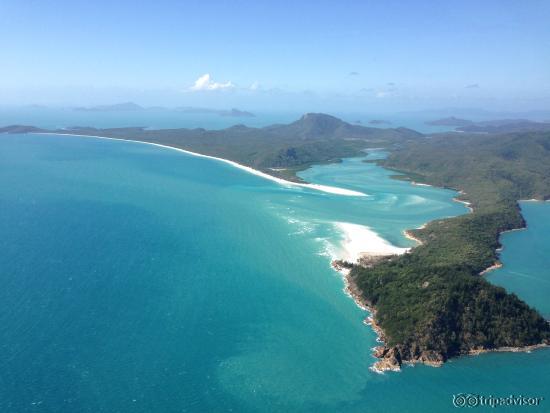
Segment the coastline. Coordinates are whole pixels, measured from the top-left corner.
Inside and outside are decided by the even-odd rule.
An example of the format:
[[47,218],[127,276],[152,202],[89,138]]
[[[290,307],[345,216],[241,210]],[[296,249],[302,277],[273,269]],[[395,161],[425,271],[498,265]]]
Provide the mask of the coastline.
[[222,158],[190,151],[172,146],[150,142],[127,139],[106,137],[104,136],[49,132],[34,132],[34,134],[47,135],[85,137],[99,139],[103,139],[119,141],[125,141],[149,145],[173,150],[190,155],[223,162],[252,174],[272,181],[287,187],[300,187],[307,188],[327,193],[346,196],[369,196],[362,192],[336,187],[318,184],[294,182],[273,176],[237,162]]
[[343,250],[344,256],[334,258],[349,262],[356,263],[364,256],[374,257],[378,256],[399,255],[408,252],[411,248],[403,247],[398,247],[393,245],[383,238],[377,233],[366,226],[357,224],[342,222],[335,222],[334,225],[345,235],[341,245]]
[[388,363],[382,354],[386,348],[386,340],[383,329],[376,323],[376,309],[366,300],[362,296],[359,289],[351,276],[351,270],[347,268],[343,268],[337,263],[333,261],[332,266],[335,270],[341,273],[344,281],[344,290],[345,294],[352,298],[356,305],[363,310],[369,313],[363,321],[363,324],[370,326],[376,335],[376,342],[381,344],[372,348],[372,356],[377,360],[368,368],[372,371],[378,374],[382,374],[386,371],[400,371],[400,366],[392,363]]
[[494,264],[484,270],[479,273],[480,276],[482,276],[492,271],[503,267],[503,265],[500,261],[496,261]]
[[539,344],[530,345],[522,347],[502,347],[491,349],[484,349],[472,350],[468,353],[464,353],[463,355],[476,356],[482,354],[496,352],[507,352],[518,353],[525,352],[529,353],[534,350],[550,347],[550,344],[541,343]]
[[470,213],[473,213],[474,211],[473,207],[471,202],[464,200],[458,198],[461,196],[466,195],[464,191],[462,190],[458,190],[459,196],[453,198],[453,201],[464,204],[468,209]]
[[[433,366],[440,366],[445,361],[433,360],[425,357],[411,360],[400,359],[398,350],[386,347],[385,342],[384,332],[376,323],[376,309],[363,299],[357,286],[351,277],[349,269],[337,269],[334,265],[332,266],[343,274],[344,282],[344,290],[360,308],[371,313],[363,322],[372,327],[377,336],[377,341],[383,345],[374,348],[374,356],[379,359],[371,368],[374,372],[381,373],[388,370],[399,371],[401,364],[423,363]],[[344,248],[348,253],[348,257],[355,265],[360,257],[381,257],[409,252],[411,248],[400,248],[392,245],[366,226],[337,222],[347,238],[344,244]],[[202,154],[171,146],[150,142],[90,135],[44,132],[34,134],[48,134],[60,136],[62,135],[134,142],[175,150],[189,155],[212,159],[226,163],[252,174],[288,187],[303,187],[334,194],[349,196],[368,196],[361,192],[323,185],[293,182],[282,179],[227,159]],[[522,347],[506,347],[491,349],[472,350],[459,355],[477,355],[487,352],[515,352],[528,351],[547,346],[545,343]],[[405,237],[422,245],[422,241],[412,235],[408,229],[402,232]],[[453,201],[464,204],[471,214],[473,210],[470,202],[459,199],[455,197]],[[480,273],[482,275],[500,266],[498,262]],[[411,183],[420,186],[432,186],[427,184]],[[465,195],[463,191],[459,191],[459,195]],[[423,224],[419,229],[424,228],[427,224]],[[523,227],[511,230],[522,230]],[[371,245],[365,248],[360,245]],[[372,242],[367,243],[365,239]],[[398,355],[396,360],[396,350]]]
[[[409,252],[411,248],[403,248],[394,246],[367,227],[359,225],[339,222],[334,224],[343,231],[347,240],[343,244],[343,248],[347,255],[343,258],[334,258],[331,263],[331,267],[341,274],[344,284],[343,292],[350,297],[359,308],[369,313],[363,321],[365,325],[370,326],[377,336],[376,341],[380,345],[373,348],[373,357],[379,359],[370,368],[373,372],[381,374],[385,371],[399,371],[401,366],[387,363],[386,359],[379,355],[387,348],[384,332],[376,322],[376,310],[362,295],[357,285],[351,276],[351,265],[358,265],[373,265],[378,260],[397,255],[401,255]],[[368,248],[357,248],[368,244]]]
[[[408,252],[410,248],[397,247],[391,244],[369,228],[363,225],[341,222],[333,223],[344,233],[345,239],[343,243],[343,248],[347,255],[346,258],[355,263],[362,257],[368,257],[379,258]],[[213,160],[225,163],[252,174],[272,181],[287,187],[302,187],[333,194],[348,196],[369,196],[362,192],[341,188],[317,184],[293,182],[263,172],[231,160],[203,154],[163,144],[136,140],[95,135],[51,132],[33,132],[33,134],[88,138],[116,141],[124,141],[153,146],[176,151],[189,155]],[[377,342],[384,345],[384,332],[375,322],[376,310],[363,300],[357,287],[350,276],[350,271],[344,268],[337,268],[333,265],[335,269],[343,274],[344,284],[344,292],[351,297],[362,310],[370,312],[368,316],[364,319],[364,323],[371,326],[377,335]],[[385,370],[382,368],[377,368],[375,363],[371,370],[381,373]]]
[[[371,327],[377,336],[376,340],[380,345],[374,347],[372,355],[377,361],[369,367],[374,373],[382,374],[386,371],[392,371],[397,372],[401,370],[402,365],[412,365],[420,363],[433,367],[441,367],[447,360],[445,355],[434,353],[422,354],[413,359],[402,359],[398,347],[387,347],[383,329],[376,322],[376,310],[368,301],[363,298],[359,289],[351,276],[351,264],[348,268],[344,261],[344,268],[338,261],[332,261],[332,268],[341,273],[344,281],[344,293],[353,299],[357,306],[369,313],[362,323]],[[550,345],[544,342],[520,347],[504,347],[477,349],[451,356],[450,358],[465,356],[475,356],[492,352],[530,352],[537,349],[550,347]],[[419,246],[424,243],[408,230],[404,230],[403,235],[407,238],[416,242]],[[502,263],[497,260],[494,264],[482,271],[479,275],[484,275],[491,271],[502,267]],[[463,204],[467,207],[470,214],[474,212],[471,202],[454,197],[452,200]],[[504,232],[519,231],[525,229],[524,227],[501,232],[499,236]],[[375,259],[383,257],[383,255],[371,254],[371,258]],[[416,186],[432,186],[427,184],[419,184],[415,182],[410,183]],[[541,200],[531,199],[525,202],[541,202]],[[424,229],[428,223],[426,223],[415,229]],[[361,265],[358,260],[353,260],[353,265]],[[459,190],[459,196],[465,195],[465,191]]]
[[[406,238],[416,242],[419,245],[417,246],[423,245],[423,241],[416,237],[410,232],[413,230],[408,229],[403,231],[403,234],[405,237]],[[427,224],[426,222],[424,225],[423,223],[420,227],[416,228],[416,230],[420,230],[425,228]]]
[[[377,360],[370,368],[374,373],[382,374],[386,371],[400,371],[402,364],[410,364],[421,363],[435,367],[441,366],[443,361],[424,358],[413,360],[402,360],[397,358],[395,349],[387,347],[383,329],[376,322],[376,309],[362,297],[359,289],[351,277],[351,269],[339,265],[338,260],[350,263],[357,266],[363,256],[374,260],[393,255],[399,255],[410,252],[415,246],[407,248],[402,248],[394,246],[382,238],[368,227],[354,224],[337,222],[336,224],[344,233],[347,240],[343,242],[343,247],[347,254],[345,258],[341,257],[333,259],[331,264],[332,268],[341,274],[344,282],[344,293],[352,299],[358,307],[369,313],[362,323],[371,327],[377,336],[376,341],[381,344],[373,348],[373,355]],[[474,213],[470,202],[458,199],[460,195],[465,195],[464,191],[458,191],[458,196],[452,198],[452,201],[464,204],[467,208],[469,213]],[[424,242],[411,233],[412,229],[407,229],[402,232],[404,237],[416,242],[420,247]],[[434,187],[431,185],[410,181],[411,185],[425,187]],[[370,252],[368,248],[360,248],[354,245],[357,241],[364,245],[371,245]],[[427,222],[414,229],[422,230],[430,222]],[[368,236],[363,235],[365,230],[369,232]],[[364,243],[365,237],[369,242]],[[372,247],[374,241],[375,248]]]
[[[383,257],[388,255],[401,254],[408,252],[411,248],[396,247],[381,237],[367,226],[341,222],[334,223],[344,234],[346,241],[342,244],[348,259],[355,263],[363,256]],[[129,139],[114,138],[96,135],[88,135],[68,133],[42,132],[36,132],[35,134],[45,135],[68,136],[131,142],[159,147],[176,151],[190,155],[214,160],[226,163],[252,174],[275,182],[281,185],[289,187],[295,186],[308,188],[329,193],[348,196],[368,196],[361,192],[335,187],[317,184],[291,182],[224,158],[207,155],[171,146],[150,142],[140,141]],[[371,315],[365,319],[365,323],[371,326],[378,336],[377,341],[383,343],[383,331],[374,321],[375,309],[363,301],[356,286],[349,277],[349,271],[343,275],[345,285],[344,290],[361,309],[368,311]],[[370,245],[366,250],[358,245]],[[343,268],[336,271],[342,272]]]
[[[414,229],[407,229],[402,231],[404,237],[415,242],[420,246],[423,245],[423,241],[413,235],[411,231],[416,230],[420,230],[425,229],[429,222],[427,222]],[[473,206],[472,208],[472,203],[466,200],[459,199],[460,195],[461,197],[467,194],[462,190],[458,190],[458,196],[452,198],[452,201],[465,205],[469,213],[473,213],[474,211]],[[410,181],[411,185],[415,186],[426,187],[436,187],[429,184],[414,182],[416,181]]]
[[[522,231],[527,229],[527,226],[524,222],[524,226],[520,228],[515,228],[508,230],[501,231],[498,235],[499,247],[495,250],[498,254],[503,251],[503,247],[500,243],[500,238],[503,234],[511,232]],[[492,271],[503,267],[503,264],[497,259],[494,264],[485,269],[478,274],[482,276]],[[524,200],[517,200],[518,204],[521,202],[550,202],[550,200],[542,200],[534,198]],[[520,214],[521,212],[521,206],[520,208]]]
[[428,184],[416,182],[417,181],[410,181],[411,185],[425,187],[433,187],[433,186]]
[[[342,267],[336,260],[331,263],[332,268],[341,274],[344,282],[344,286],[343,290],[346,295],[351,298],[360,309],[369,313],[363,320],[363,324],[370,326],[377,336],[376,342],[381,344],[381,346],[377,346],[372,349],[375,359],[378,349],[385,347],[385,338],[383,330],[377,325],[375,319],[376,311],[367,300],[363,298],[355,282],[351,277],[351,270],[348,268]],[[381,374],[386,370],[379,367],[380,359],[368,368],[377,373]]]

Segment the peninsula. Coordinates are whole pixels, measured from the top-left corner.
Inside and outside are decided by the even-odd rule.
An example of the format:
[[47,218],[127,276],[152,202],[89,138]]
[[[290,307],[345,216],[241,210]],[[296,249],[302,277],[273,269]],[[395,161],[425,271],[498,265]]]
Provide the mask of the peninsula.
[[60,134],[92,135],[160,144],[233,161],[279,178],[301,182],[296,173],[314,164],[338,161],[342,158],[363,155],[365,149],[385,147],[391,155],[378,163],[397,172],[395,178],[461,190],[460,201],[470,202],[471,214],[429,222],[421,229],[410,230],[409,234],[422,243],[405,254],[352,263],[339,263],[349,270],[348,281],[356,299],[372,309],[372,324],[385,342],[374,354],[381,359],[376,366],[381,370],[399,368],[402,363],[415,362],[439,365],[452,357],[502,349],[528,349],[550,343],[550,325],[540,314],[514,295],[488,282],[481,274],[498,262],[499,234],[504,231],[521,228],[525,225],[517,201],[521,199],[550,199],[550,132],[538,128],[509,133],[484,133],[449,133],[424,135],[406,128],[381,129],[350,124],[331,116],[322,114],[307,114],[291,124],[252,128],[240,125],[221,130],[188,129],[149,130],[141,128],[75,128],[49,131],[29,126],[11,126],[0,129],[0,133],[53,132]]

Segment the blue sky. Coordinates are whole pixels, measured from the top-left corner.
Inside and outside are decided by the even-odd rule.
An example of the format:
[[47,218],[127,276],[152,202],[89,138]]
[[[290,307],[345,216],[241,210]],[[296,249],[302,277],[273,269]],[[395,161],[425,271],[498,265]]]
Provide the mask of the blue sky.
[[87,105],[132,100],[145,105],[182,105],[254,108],[277,108],[365,110],[402,110],[432,108],[443,106],[517,110],[544,109],[550,107],[550,1],[368,1],[213,1],[57,1],[1,0],[0,5],[0,104],[27,104]]

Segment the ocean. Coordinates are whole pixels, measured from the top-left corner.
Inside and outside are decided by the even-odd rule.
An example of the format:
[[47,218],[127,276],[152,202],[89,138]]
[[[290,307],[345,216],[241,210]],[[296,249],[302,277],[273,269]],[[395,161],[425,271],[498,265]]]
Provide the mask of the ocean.
[[[221,116],[215,113],[190,113],[174,110],[114,111],[82,111],[71,108],[30,106],[14,107],[0,106],[0,126],[16,124],[31,125],[47,129],[67,128],[77,126],[91,126],[99,128],[104,128],[138,126],[151,129],[184,128],[194,128],[221,129],[239,124],[243,124],[250,127],[261,127],[279,123],[289,123],[299,119],[304,113],[291,110],[253,110],[254,117]],[[404,114],[383,114],[359,112],[355,113],[346,112],[336,113],[330,113],[350,123],[366,126],[387,128],[401,126],[411,128],[424,133],[432,133],[453,130],[452,126],[434,126],[425,123],[438,118],[441,114],[408,115]],[[383,120],[389,122],[384,124],[369,124],[373,120]]]
[[[375,362],[370,349],[377,345],[375,333],[362,322],[368,314],[343,292],[343,278],[329,266],[332,259],[350,253],[350,239],[361,234],[344,230],[354,223],[366,234],[374,234],[397,248],[415,246],[402,232],[434,219],[467,213],[465,206],[452,200],[457,192],[390,179],[393,173],[361,158],[346,159],[340,164],[314,166],[300,174],[306,181],[362,192],[367,196],[347,196],[273,182],[222,162],[149,145],[92,138],[31,134],[0,136],[0,380],[0,412],[18,412],[436,412],[455,411],[453,396],[462,393],[499,397],[511,395],[550,398],[548,382],[550,352],[544,349],[528,353],[497,353],[454,359],[439,368],[416,365],[395,373],[377,374],[368,368]],[[509,289],[548,316],[549,269],[549,203],[522,203],[528,229],[503,235],[502,269],[491,272],[488,279]],[[549,400],[536,407],[505,408],[509,411],[550,411]],[[384,157],[384,152],[372,152],[366,158]]]

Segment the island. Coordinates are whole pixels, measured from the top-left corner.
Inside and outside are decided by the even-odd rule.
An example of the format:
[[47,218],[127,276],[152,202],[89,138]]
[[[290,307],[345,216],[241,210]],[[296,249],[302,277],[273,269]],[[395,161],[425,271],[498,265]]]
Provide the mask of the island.
[[235,108],[230,109],[232,110],[226,111],[221,111],[217,112],[222,116],[235,117],[254,117],[256,116],[252,113],[247,111],[240,110]]
[[376,128],[350,124],[330,115],[310,113],[289,124],[255,128],[239,125],[221,130],[189,129],[150,130],[142,128],[120,128],[100,129],[84,127],[49,131],[29,126],[16,125],[0,128],[0,132],[20,133],[31,132],[54,132],[60,134],[92,135],[160,144],[227,159],[277,177],[301,183],[296,173],[315,164],[340,161],[344,157],[361,156],[370,148],[385,148],[390,156],[375,162],[395,172],[395,178],[423,184],[455,189],[461,192],[457,200],[468,204],[472,212],[460,216],[432,221],[421,228],[407,231],[408,236],[418,241],[418,245],[405,254],[360,259],[356,262],[335,262],[335,266],[345,270],[349,291],[356,300],[372,311],[369,321],[383,342],[375,351],[377,370],[397,370],[404,363],[424,363],[437,366],[453,357],[490,351],[512,351],[532,349],[550,344],[550,323],[515,295],[488,282],[482,274],[498,265],[499,236],[502,232],[525,227],[518,201],[524,199],[550,200],[550,131],[540,130],[537,125],[531,130],[491,133],[445,133],[425,135],[407,128]]
[[469,125],[473,123],[472,121],[451,116],[452,117],[443,118],[435,120],[424,122],[428,125],[435,126],[453,126],[458,127],[465,126]]
[[240,110],[236,108],[232,108],[231,110],[224,110],[208,108],[194,107],[178,107],[173,110],[180,112],[192,114],[215,114],[220,116],[233,117],[256,117],[253,113],[246,111]]

